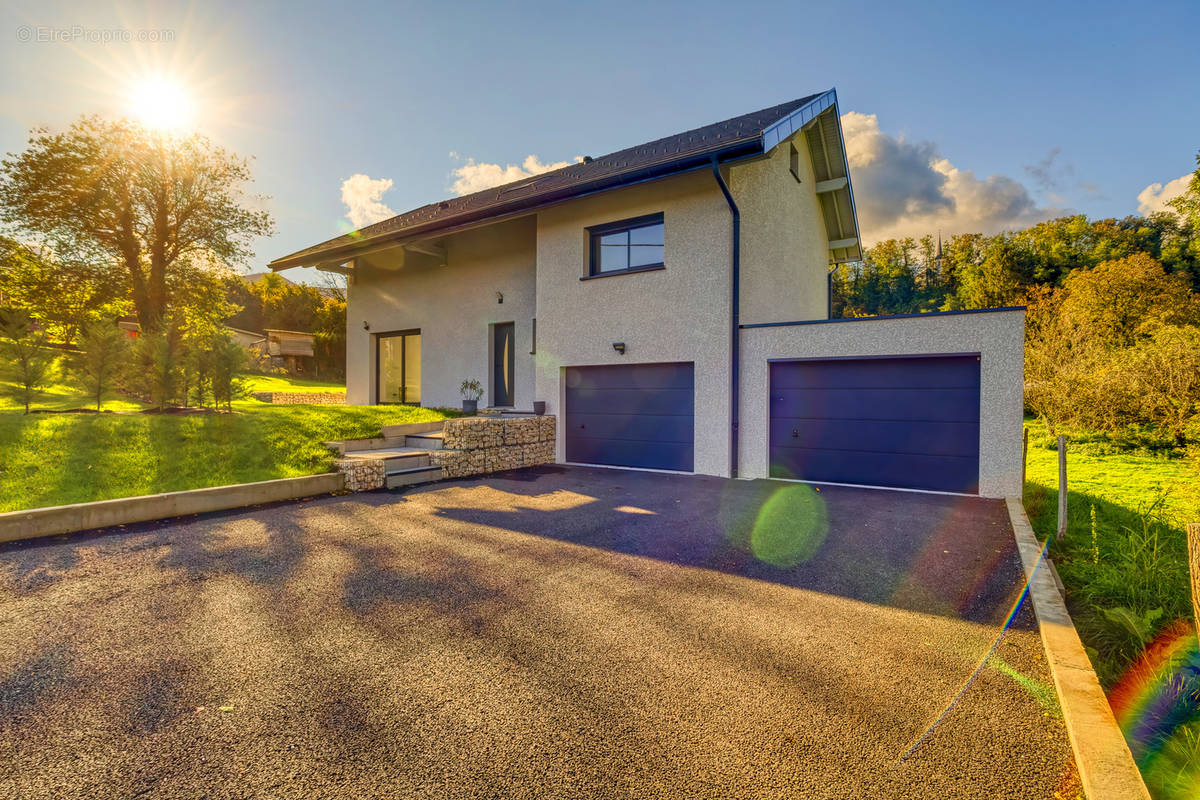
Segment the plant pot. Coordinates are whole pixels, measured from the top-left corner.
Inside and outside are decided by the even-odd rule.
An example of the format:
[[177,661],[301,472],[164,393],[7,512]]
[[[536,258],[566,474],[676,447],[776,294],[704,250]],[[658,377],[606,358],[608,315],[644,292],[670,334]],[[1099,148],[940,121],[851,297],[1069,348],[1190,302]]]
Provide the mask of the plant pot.
[[544,415],[546,410],[546,405],[545,401],[533,401],[533,407],[534,413],[539,416]]
[[468,414],[476,414],[478,409],[478,399],[471,400],[465,399],[462,402],[462,410]]

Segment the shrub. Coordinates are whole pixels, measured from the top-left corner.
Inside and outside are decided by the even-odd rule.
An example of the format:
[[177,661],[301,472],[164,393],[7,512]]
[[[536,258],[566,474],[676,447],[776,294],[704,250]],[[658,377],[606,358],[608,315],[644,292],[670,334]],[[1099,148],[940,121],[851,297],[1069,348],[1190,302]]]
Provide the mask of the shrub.
[[210,339],[208,352],[211,369],[211,387],[215,408],[223,404],[228,410],[232,410],[232,401],[246,395],[245,385],[238,375],[245,369],[247,361],[246,351],[231,337],[222,333],[217,333]]

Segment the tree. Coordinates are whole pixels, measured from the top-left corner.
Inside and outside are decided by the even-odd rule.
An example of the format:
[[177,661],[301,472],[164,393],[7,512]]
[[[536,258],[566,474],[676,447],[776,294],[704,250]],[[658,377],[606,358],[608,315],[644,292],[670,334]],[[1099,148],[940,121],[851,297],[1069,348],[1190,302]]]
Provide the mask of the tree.
[[1200,328],[1195,326],[1165,325],[1157,328],[1151,336],[1137,343],[1122,360],[1131,375],[1131,394],[1137,400],[1139,417],[1173,436],[1179,446],[1186,443],[1188,429],[1200,414]]
[[183,382],[182,366],[183,348],[179,328],[169,319],[161,329],[140,335],[135,342],[125,381],[135,392],[153,404],[161,411],[177,402]]
[[1196,157],[1197,168],[1192,175],[1187,188],[1183,194],[1169,201],[1169,204],[1182,218],[1200,226],[1200,151]]
[[44,335],[26,315],[20,312],[0,313],[0,377],[12,384],[12,387],[2,387],[23,406],[25,414],[29,414],[32,403],[39,397],[52,372],[55,360],[53,353],[47,349]]
[[214,145],[198,134],[182,137],[150,131],[128,120],[110,121],[94,116],[82,118],[62,134],[35,128],[25,151],[0,161],[0,219],[17,230],[43,239],[63,262],[103,264],[129,289],[142,329],[148,333],[158,329],[171,305],[173,291],[181,289],[181,271],[223,264],[243,264],[251,255],[250,238],[271,233],[274,227],[269,213],[252,207],[242,188],[251,178],[247,162]]
[[0,235],[0,294],[10,308],[21,310],[53,340],[68,345],[74,342],[81,328],[90,321],[102,318],[112,319],[126,314],[128,307],[123,298],[121,286],[111,281],[105,270],[86,263],[64,263],[55,259],[51,253],[37,250]]
[[211,369],[211,385],[215,408],[219,408],[223,403],[227,410],[232,411],[232,401],[244,394],[244,388],[238,376],[245,368],[247,359],[246,351],[227,334],[218,334],[212,337],[209,346]]
[[1059,313],[1065,326],[1086,331],[1088,336],[1104,347],[1128,347],[1138,339],[1162,325],[1200,323],[1200,303],[1183,275],[1167,273],[1160,262],[1146,254],[1137,254],[1122,259],[1104,262],[1091,269],[1078,270],[1070,274],[1063,283],[1064,295]]
[[97,412],[102,411],[102,402],[114,389],[121,371],[125,368],[129,345],[127,336],[112,320],[91,322],[84,330],[81,345],[83,350],[71,359],[71,370],[81,388],[91,397],[95,399]]

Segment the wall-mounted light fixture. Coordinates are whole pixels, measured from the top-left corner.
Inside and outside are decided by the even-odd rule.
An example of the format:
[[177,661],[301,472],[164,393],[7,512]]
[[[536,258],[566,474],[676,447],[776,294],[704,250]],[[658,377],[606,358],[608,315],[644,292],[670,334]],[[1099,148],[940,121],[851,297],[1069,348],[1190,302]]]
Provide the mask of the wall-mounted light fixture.
[[496,295],[498,304],[502,304],[504,300],[504,295],[500,292],[496,292]]
[[364,320],[362,324],[363,329],[368,331],[370,330],[370,326],[368,322]]
[[612,345],[613,349],[618,353],[624,355],[626,351],[626,344],[623,342],[614,342]]

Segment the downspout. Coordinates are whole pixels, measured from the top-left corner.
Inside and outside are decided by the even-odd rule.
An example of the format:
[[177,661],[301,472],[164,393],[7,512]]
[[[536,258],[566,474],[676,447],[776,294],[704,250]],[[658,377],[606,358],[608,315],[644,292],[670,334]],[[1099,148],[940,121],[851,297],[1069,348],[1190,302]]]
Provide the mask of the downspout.
[[731,478],[738,478],[739,417],[740,365],[740,211],[720,171],[720,166],[715,154],[711,159],[713,175],[724,196],[730,211],[732,224],[731,293],[730,370],[730,468]]

